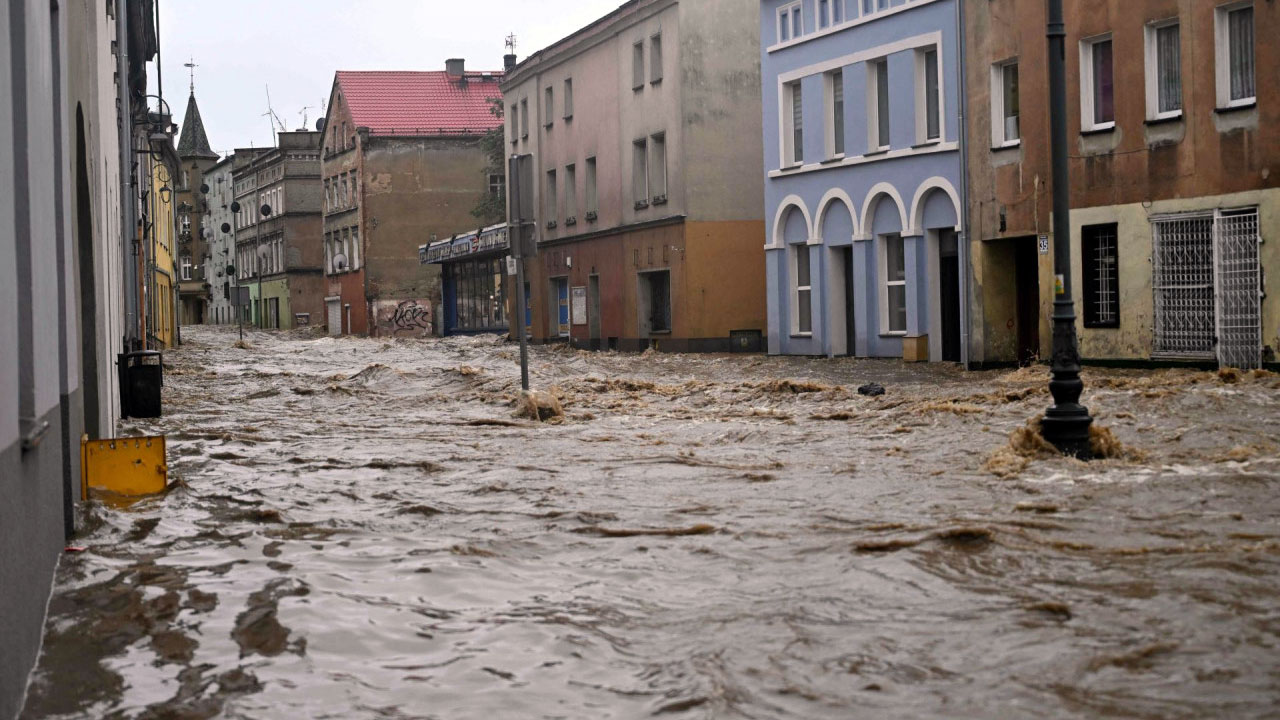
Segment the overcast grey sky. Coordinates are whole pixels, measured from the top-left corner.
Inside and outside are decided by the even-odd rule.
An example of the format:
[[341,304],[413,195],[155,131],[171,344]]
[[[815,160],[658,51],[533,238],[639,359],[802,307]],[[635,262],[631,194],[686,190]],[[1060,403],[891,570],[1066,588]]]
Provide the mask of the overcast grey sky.
[[194,56],[196,95],[212,148],[224,154],[240,147],[274,145],[267,116],[267,85],[275,112],[291,131],[301,126],[303,108],[309,106],[307,124],[313,128],[337,70],[443,70],[446,58],[463,57],[471,70],[501,70],[505,36],[515,32],[521,59],[617,8],[624,0],[354,0],[159,0],[164,95],[178,123],[182,121],[189,92],[189,74],[184,65]]

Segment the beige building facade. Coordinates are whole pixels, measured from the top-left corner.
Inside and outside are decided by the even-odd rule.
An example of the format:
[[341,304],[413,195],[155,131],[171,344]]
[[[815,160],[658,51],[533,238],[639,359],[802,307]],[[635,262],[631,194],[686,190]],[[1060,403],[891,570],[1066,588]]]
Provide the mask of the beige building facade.
[[503,81],[506,146],[511,154],[529,154],[533,157],[538,256],[527,263],[526,294],[530,301],[529,324],[534,341],[567,341],[576,346],[636,350],[651,347],[679,351],[729,350],[734,337],[748,337],[757,347],[765,328],[764,265],[759,246],[763,231],[763,181],[757,170],[762,150],[757,6],[742,0],[634,0],[564,40],[525,59]]

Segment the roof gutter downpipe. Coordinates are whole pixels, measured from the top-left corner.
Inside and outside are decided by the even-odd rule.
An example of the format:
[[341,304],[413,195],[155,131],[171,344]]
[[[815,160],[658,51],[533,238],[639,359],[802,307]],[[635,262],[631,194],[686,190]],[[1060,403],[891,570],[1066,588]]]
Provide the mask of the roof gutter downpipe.
[[973,275],[970,230],[969,189],[969,141],[967,116],[968,98],[967,51],[964,0],[955,0],[959,58],[957,64],[960,76],[959,89],[960,94],[958,122],[961,141],[961,176],[958,190],[960,195],[961,233],[960,251],[962,301],[961,306],[961,362],[964,367],[972,369],[970,341],[973,299],[971,293]]

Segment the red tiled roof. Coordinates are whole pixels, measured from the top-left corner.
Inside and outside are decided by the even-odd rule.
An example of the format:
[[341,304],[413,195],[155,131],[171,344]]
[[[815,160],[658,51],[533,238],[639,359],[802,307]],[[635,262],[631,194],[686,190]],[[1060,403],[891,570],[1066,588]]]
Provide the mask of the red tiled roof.
[[367,127],[374,135],[413,135],[482,133],[502,125],[501,120],[492,115],[488,99],[503,97],[498,85],[504,74],[500,72],[465,72],[465,82],[442,71],[423,72],[403,71],[337,71],[337,80],[356,127]]

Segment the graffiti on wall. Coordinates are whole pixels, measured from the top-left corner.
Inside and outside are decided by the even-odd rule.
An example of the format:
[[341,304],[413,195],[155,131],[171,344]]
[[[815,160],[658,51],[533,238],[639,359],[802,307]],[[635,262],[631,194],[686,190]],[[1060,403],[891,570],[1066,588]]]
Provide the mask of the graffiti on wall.
[[433,331],[433,313],[430,303],[424,300],[405,300],[401,301],[377,301],[376,306],[377,334],[384,335],[406,337],[423,337],[431,335]]

